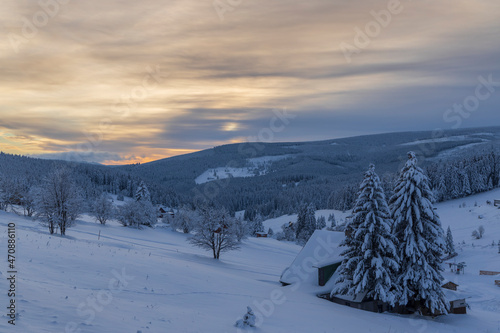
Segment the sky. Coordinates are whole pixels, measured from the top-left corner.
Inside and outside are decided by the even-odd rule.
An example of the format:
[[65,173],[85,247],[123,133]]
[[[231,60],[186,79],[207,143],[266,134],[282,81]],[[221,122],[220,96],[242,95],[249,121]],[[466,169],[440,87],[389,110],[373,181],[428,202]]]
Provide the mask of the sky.
[[141,163],[230,143],[249,141],[283,142],[319,140],[375,133],[500,125],[500,2],[491,0],[348,1],[330,0],[141,0],[78,1],[74,0],[3,0],[0,4],[0,150],[9,153],[110,164]]

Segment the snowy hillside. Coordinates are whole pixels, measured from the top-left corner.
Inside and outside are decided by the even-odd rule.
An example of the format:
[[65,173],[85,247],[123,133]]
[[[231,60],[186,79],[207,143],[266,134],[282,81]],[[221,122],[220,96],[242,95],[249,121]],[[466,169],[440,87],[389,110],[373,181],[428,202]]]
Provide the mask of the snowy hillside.
[[[290,215],[285,215],[275,218],[267,220],[263,222],[265,232],[270,228],[275,232],[282,231],[281,226],[290,222],[295,222],[297,219],[297,214]],[[334,214],[337,223],[340,225],[344,223],[347,216],[351,215],[351,212],[349,211],[344,212],[336,210],[317,210],[315,216],[316,218],[323,217],[327,220],[330,214]],[[330,226],[331,223],[327,221],[327,226]]]
[[[0,332],[46,333],[61,332],[132,332],[240,332],[232,324],[245,313],[247,304],[252,307],[257,316],[259,327],[251,332],[494,332],[500,331],[500,288],[493,283],[499,276],[479,276],[479,270],[500,271],[500,257],[497,246],[491,243],[500,241],[500,209],[485,203],[500,198],[500,189],[472,197],[438,204],[438,209],[444,228],[451,227],[459,255],[451,261],[466,261],[465,275],[457,275],[445,270],[444,277],[459,284],[458,293],[466,298],[470,308],[467,315],[451,315],[435,318],[366,312],[336,304],[317,298],[315,294],[322,291],[321,287],[305,284],[297,289],[293,286],[281,287],[278,281],[283,270],[290,265],[301,248],[295,244],[262,238],[250,238],[244,241],[240,251],[224,253],[219,262],[210,258],[210,254],[186,243],[186,235],[164,228],[136,230],[122,227],[112,222],[104,226],[96,224],[88,216],[78,221],[78,225],[68,230],[66,237],[51,235],[37,223],[10,213],[0,212],[1,247],[6,254],[8,223],[16,223],[17,269],[16,303],[19,316],[15,329],[8,324],[4,303],[0,323]],[[1,264],[0,287],[4,296],[7,289],[7,262]],[[483,239],[473,240],[470,233],[482,224],[485,230]],[[277,227],[293,218],[289,216],[276,221],[266,221],[266,227]]]
[[288,158],[291,155],[282,155],[278,156],[264,156],[256,158],[247,159],[248,166],[240,168],[228,167],[230,166],[213,168],[207,170],[195,179],[195,184],[203,184],[211,181],[232,178],[243,178],[264,175],[268,173],[270,166],[273,162]]

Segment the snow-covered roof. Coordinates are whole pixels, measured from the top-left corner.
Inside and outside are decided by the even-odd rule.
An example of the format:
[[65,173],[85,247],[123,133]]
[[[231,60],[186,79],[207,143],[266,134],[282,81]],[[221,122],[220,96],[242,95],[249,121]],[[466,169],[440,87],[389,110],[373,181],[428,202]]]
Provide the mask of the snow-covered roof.
[[344,238],[344,233],[324,230],[316,230],[291,264],[281,275],[280,282],[288,284],[308,282],[307,283],[318,284],[318,278],[317,267],[322,267],[342,260],[341,254],[344,249],[338,246]]
[[459,290],[457,291],[450,290],[445,288],[442,288],[442,290],[444,294],[447,301],[452,301],[461,299],[465,299],[471,296],[467,293]]

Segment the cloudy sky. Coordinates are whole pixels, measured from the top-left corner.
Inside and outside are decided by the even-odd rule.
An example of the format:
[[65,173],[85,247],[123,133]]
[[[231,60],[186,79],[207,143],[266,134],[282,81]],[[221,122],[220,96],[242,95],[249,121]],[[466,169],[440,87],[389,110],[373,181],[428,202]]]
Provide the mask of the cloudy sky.
[[[272,129],[272,141],[306,141],[374,133],[442,128],[500,125],[500,64],[500,2],[491,0],[346,1],[336,0],[107,0],[103,1],[51,0],[1,0],[0,12],[0,151],[57,158],[77,158],[107,164],[144,162],[253,138]],[[287,112],[286,127],[271,121],[278,112]],[[469,103],[468,110],[453,109],[453,104]],[[480,77],[493,84],[480,87]]]

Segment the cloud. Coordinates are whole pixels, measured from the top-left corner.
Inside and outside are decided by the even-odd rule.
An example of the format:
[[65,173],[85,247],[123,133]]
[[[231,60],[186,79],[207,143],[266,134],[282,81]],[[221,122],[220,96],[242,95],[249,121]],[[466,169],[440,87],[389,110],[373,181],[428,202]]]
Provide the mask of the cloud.
[[[211,1],[110,0],[102,2],[72,1],[60,6],[45,24],[38,26],[32,36],[23,35],[23,29],[42,9],[36,0],[6,1],[0,16],[3,37],[0,42],[0,132],[9,133],[0,137],[1,149],[12,152],[69,154],[91,144],[92,153],[84,158],[113,164],[128,161],[140,161],[214,146],[252,136],[268,124],[272,109],[286,107],[299,116],[276,140],[308,140],[395,130],[429,129],[448,126],[443,121],[443,112],[455,102],[460,102],[474,89],[478,75],[491,75],[500,82],[500,50],[494,42],[500,32],[500,2],[440,1],[401,1],[402,12],[392,16],[390,23],[347,63],[339,45],[343,43],[355,44],[356,28],[363,30],[374,18],[372,13],[387,9],[387,1],[324,1],[291,2],[286,0],[243,2],[224,14],[222,22]],[[483,103],[476,113],[464,122],[463,126],[490,125],[500,102],[496,95]],[[16,54],[10,38],[15,35],[23,38]],[[157,70],[155,78],[151,78],[151,69]]]

